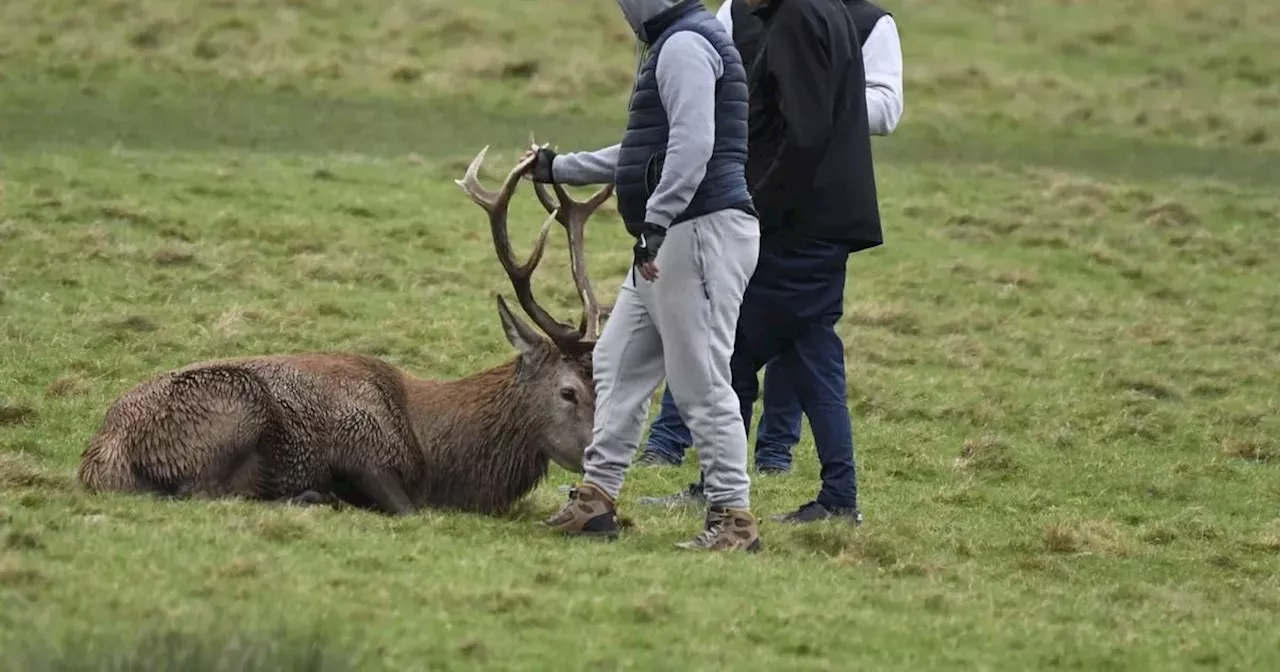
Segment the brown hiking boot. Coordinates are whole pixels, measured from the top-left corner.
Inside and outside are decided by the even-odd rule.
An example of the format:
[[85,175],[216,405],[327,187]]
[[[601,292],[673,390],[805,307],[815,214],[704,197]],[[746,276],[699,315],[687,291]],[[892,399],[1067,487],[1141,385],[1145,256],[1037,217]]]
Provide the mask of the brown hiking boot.
[[677,547],[689,550],[733,551],[738,550],[757,552],[763,549],[756,520],[747,509],[730,509],[719,506],[713,506],[708,509],[704,530],[690,541],[678,543]]
[[584,483],[571,489],[566,502],[557,513],[544,521],[547,526],[557,529],[570,536],[602,537],[611,540],[618,538],[619,528],[616,516],[616,504],[602,489],[588,483]]

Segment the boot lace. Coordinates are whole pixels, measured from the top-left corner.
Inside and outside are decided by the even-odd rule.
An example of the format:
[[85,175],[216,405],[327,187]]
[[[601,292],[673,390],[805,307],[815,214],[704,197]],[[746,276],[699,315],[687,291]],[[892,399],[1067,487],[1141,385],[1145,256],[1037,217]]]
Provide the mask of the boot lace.
[[694,543],[701,547],[711,547],[719,536],[723,533],[727,523],[727,519],[723,517],[719,517],[708,521],[704,528],[694,539]]

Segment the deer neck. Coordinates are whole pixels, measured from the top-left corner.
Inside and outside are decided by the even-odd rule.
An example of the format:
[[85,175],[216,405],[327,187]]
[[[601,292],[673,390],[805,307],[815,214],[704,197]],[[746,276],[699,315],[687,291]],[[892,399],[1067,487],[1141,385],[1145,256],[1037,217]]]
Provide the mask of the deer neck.
[[423,495],[427,503],[495,513],[504,510],[531,490],[547,473],[549,461],[534,443],[536,435],[527,411],[527,395],[521,393],[516,372],[517,360],[513,360],[465,378],[446,382],[409,379],[405,380],[406,398],[411,424],[429,469]]

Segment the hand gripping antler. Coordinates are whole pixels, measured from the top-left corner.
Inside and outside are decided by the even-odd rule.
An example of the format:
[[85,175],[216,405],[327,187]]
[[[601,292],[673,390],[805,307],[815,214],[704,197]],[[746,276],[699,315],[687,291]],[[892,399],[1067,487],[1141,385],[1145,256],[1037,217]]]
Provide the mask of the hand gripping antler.
[[[577,328],[560,322],[536,302],[532,292],[531,277],[544,252],[552,221],[560,215],[554,209],[543,223],[529,258],[523,265],[518,263],[511,245],[507,224],[508,206],[522,175],[532,168],[535,156],[528,156],[512,169],[497,192],[490,191],[479,183],[478,172],[489,147],[485,146],[470,163],[462,179],[455,181],[472,200],[486,211],[489,217],[495,252],[511,282],[521,306],[539,328],[563,351],[576,352],[592,347],[599,332],[595,332],[587,339],[588,330],[583,326]],[[594,300],[588,280],[584,288],[575,265],[574,278],[585,304],[589,295]],[[582,326],[591,323],[598,324],[598,317],[590,318],[590,305],[585,305]]]

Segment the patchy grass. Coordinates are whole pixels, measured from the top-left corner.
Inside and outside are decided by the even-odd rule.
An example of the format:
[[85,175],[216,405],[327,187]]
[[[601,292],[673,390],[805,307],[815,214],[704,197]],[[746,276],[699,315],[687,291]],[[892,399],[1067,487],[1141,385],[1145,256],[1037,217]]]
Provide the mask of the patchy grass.
[[91,669],[131,672],[176,672],[180,670],[196,670],[212,672],[248,672],[286,669],[301,672],[344,672],[357,668],[337,650],[335,642],[320,634],[313,633],[305,639],[288,633],[256,632],[249,633],[189,632],[177,628],[132,636],[124,642],[91,637],[71,643],[56,641],[30,642],[13,659],[20,662],[20,669],[36,672],[56,672]]
[[[633,71],[629,29],[612,4],[548,0],[538,3],[371,0],[355,11],[340,0],[205,2],[190,0],[126,2],[9,2],[0,12],[8,58],[33,67],[35,75],[75,81],[94,90],[102,79],[157,71],[195,78],[258,82],[283,90],[305,89],[419,98],[461,97],[471,102],[570,113],[608,114],[624,103]],[[1038,128],[1059,125],[1132,137],[1154,137],[1199,145],[1280,148],[1280,136],[1268,121],[1280,97],[1280,65],[1266,57],[1280,13],[1271,3],[1231,0],[1208,10],[1194,0],[1123,0],[1109,3],[1106,13],[1078,2],[1005,3],[982,0],[954,3],[900,0],[885,5],[901,17],[913,122],[940,129],[981,123]]]
[[[875,141],[888,245],[852,260],[843,331],[867,525],[789,529],[765,522],[766,554],[755,558],[688,557],[670,548],[700,524],[696,512],[656,513],[631,506],[637,496],[673,490],[694,476],[693,467],[636,471],[623,496],[629,534],[607,547],[548,538],[536,522],[560,500],[561,470],[506,519],[426,513],[399,521],[354,511],[86,496],[71,478],[79,455],[112,398],[154,371],[213,356],[339,348],[381,356],[426,376],[461,376],[510,358],[489,297],[507,289],[480,213],[452,183],[481,145],[490,144],[490,181],[509,166],[531,131],[566,148],[615,140],[632,65],[629,37],[612,4],[465,2],[178,2],[22,2],[0,6],[0,145],[0,633],[2,668],[58,670],[109,660],[129,669],[269,669],[443,669],[723,667],[805,669],[1041,669],[1273,669],[1280,661],[1273,625],[1280,611],[1280,388],[1279,145],[1266,120],[1280,98],[1275,64],[1259,56],[1280,37],[1276,10],[1266,3],[1220,2],[1211,14],[1188,0],[1116,1],[1103,13],[1086,3],[894,2],[907,52],[907,117],[897,135]],[[631,255],[625,234],[607,207],[590,228],[588,247],[596,287],[610,301]],[[818,471],[807,432],[792,476],[758,480],[753,495],[761,515],[796,506],[815,492]],[[555,240],[536,279],[539,296],[565,318],[577,314],[562,242]],[[526,251],[543,216],[526,188],[512,207],[516,246]]]

